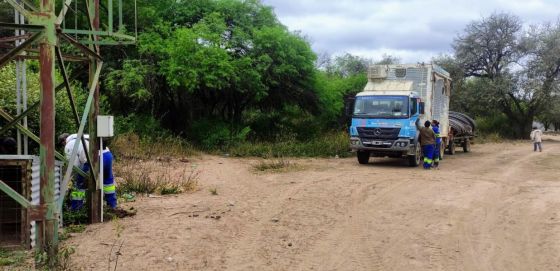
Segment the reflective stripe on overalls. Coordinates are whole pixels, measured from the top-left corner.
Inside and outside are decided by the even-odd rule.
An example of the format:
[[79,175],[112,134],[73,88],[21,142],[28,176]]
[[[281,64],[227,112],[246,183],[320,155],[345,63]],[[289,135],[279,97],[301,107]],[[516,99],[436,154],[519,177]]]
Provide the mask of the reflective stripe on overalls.
[[435,134],[436,136],[436,143],[434,153],[434,160],[436,163],[437,164],[440,160],[440,156],[441,138],[440,134],[439,132]]
[[104,184],[103,186],[103,190],[104,194],[112,194],[116,192],[116,188],[114,183],[110,184]]
[[436,126],[432,126],[432,131],[433,129],[436,139],[436,143],[434,147],[433,160],[434,158],[435,165],[437,165],[439,163],[440,159],[440,153],[441,141],[441,137],[439,129],[440,128]]
[[86,194],[84,189],[74,189],[71,193],[71,200],[83,200],[85,198]]
[[433,160],[434,145],[424,145],[423,147],[422,145],[424,160],[424,168],[429,168],[432,166]]

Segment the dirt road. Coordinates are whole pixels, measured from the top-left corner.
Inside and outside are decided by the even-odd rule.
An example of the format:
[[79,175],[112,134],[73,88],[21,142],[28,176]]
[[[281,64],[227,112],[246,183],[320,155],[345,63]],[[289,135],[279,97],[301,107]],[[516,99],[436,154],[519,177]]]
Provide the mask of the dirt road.
[[[137,216],[90,227],[83,233],[70,239],[67,244],[76,246],[77,252],[72,258],[75,265],[86,270],[108,270],[108,257],[113,243],[124,241],[118,261],[118,270],[447,270],[560,270],[560,137],[554,141],[545,141],[543,153],[534,153],[529,142],[475,145],[471,154],[459,152],[453,156],[445,156],[439,171],[404,167],[401,160],[385,159],[372,159],[369,165],[360,166],[355,159],[316,159],[294,160],[301,168],[278,173],[256,173],[251,167],[260,160],[206,156],[192,162],[201,170],[200,184],[203,188],[196,193],[160,198],[142,198],[131,204],[139,210]],[[179,170],[188,165],[171,161],[170,170]],[[218,195],[211,195],[208,188],[216,188]]]

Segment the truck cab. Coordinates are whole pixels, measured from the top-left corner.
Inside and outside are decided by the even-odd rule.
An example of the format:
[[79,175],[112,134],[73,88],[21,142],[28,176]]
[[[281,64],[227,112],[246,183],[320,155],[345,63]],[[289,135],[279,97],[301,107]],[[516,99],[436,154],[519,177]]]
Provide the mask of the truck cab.
[[359,93],[355,99],[350,130],[350,138],[351,148],[358,153],[358,161],[362,164],[368,163],[370,156],[404,158],[409,158],[413,166],[419,165],[420,161],[419,148],[417,145],[418,136],[416,124],[423,110],[421,99],[417,93],[407,90],[389,90],[387,91],[367,91]]

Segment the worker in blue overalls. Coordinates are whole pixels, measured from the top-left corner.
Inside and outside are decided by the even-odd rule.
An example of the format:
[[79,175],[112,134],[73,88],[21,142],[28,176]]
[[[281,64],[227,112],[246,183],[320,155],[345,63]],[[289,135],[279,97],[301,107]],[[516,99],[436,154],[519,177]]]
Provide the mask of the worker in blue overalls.
[[[102,153],[103,165],[103,179],[104,187],[103,185],[104,196],[109,207],[115,209],[117,205],[116,188],[114,183],[114,179],[112,171],[113,156],[108,147],[105,147]],[[72,135],[64,134],[59,137],[61,143],[65,142],[65,152],[68,159],[69,159],[74,146],[74,144],[80,144],[78,151],[78,156],[73,165],[81,168],[84,172],[88,173],[90,169],[90,165],[87,161],[87,158],[80,141],[75,133]],[[78,210],[82,208],[86,193],[87,185],[85,178],[80,175],[76,175],[73,189],[70,194],[71,200],[71,210]],[[86,148],[89,147],[88,141],[89,137],[85,134],[86,142]]]
[[434,162],[433,167],[437,169],[438,168],[441,157],[440,158],[441,138],[441,137],[439,129],[439,123],[437,120],[433,120],[431,124],[432,124],[432,130],[434,131],[436,138],[436,142],[434,152],[434,159],[433,157]]
[[112,169],[113,161],[113,156],[111,152],[108,147],[110,140],[106,140],[105,144],[106,144],[105,148],[102,153],[103,161],[103,184],[104,184],[103,188],[104,196],[108,206],[113,209],[117,208],[117,203],[116,188]]
[[[74,148],[75,144],[79,144],[76,158],[73,164],[67,166],[74,166],[83,169],[87,167],[89,170],[89,165],[87,165],[87,156],[80,139],[76,134],[72,134],[64,133],[59,136],[59,144],[64,147],[64,152],[67,159],[70,159],[71,154]],[[78,210],[82,208],[84,200],[86,196],[87,184],[83,176],[78,175],[75,176],[72,189],[70,193],[71,205],[71,210]],[[84,136],[86,148],[89,148],[89,135],[85,134]]]
[[416,125],[420,132],[419,139],[424,159],[424,163],[423,165],[424,169],[431,169],[433,165],[433,158],[436,140],[435,132],[431,128],[431,122],[427,120],[424,124],[424,128],[420,126],[417,120]]

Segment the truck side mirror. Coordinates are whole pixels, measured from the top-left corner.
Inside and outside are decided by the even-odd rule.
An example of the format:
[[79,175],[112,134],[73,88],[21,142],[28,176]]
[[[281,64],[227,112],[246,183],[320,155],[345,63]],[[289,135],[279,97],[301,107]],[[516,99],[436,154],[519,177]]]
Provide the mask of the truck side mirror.
[[419,105],[419,110],[420,114],[425,114],[425,104],[424,102],[420,102]]
[[345,100],[345,114],[347,117],[351,117],[353,114],[355,99],[354,97],[347,97]]

